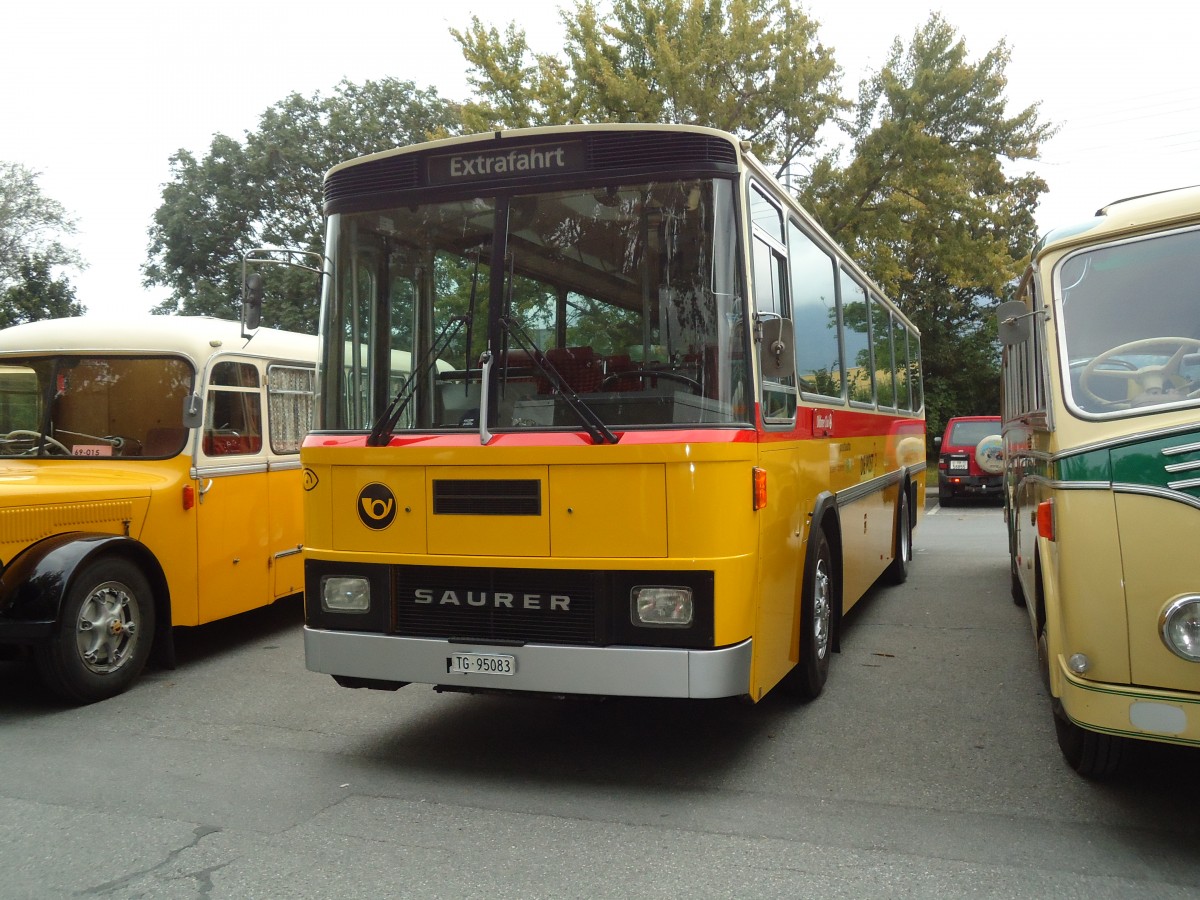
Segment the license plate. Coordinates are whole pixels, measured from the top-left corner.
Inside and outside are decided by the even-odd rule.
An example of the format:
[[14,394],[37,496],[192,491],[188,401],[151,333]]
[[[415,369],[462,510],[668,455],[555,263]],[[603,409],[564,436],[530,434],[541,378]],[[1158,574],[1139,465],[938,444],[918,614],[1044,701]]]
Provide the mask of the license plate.
[[959,460],[953,459],[949,461],[949,470],[960,470],[965,471],[969,469],[969,460]]
[[451,674],[468,674],[515,675],[516,665],[516,657],[511,655],[478,653],[461,653],[454,654],[447,658],[447,672]]

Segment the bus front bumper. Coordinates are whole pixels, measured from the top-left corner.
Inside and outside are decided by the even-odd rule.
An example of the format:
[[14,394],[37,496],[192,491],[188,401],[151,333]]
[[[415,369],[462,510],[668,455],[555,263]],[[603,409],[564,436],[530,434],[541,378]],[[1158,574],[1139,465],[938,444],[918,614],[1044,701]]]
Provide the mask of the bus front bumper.
[[[516,647],[463,643],[371,633],[319,630],[304,626],[305,664],[310,671],[380,683],[422,683],[469,690],[514,691],[563,694],[707,699],[749,695],[752,648],[751,639],[729,647],[710,650],[634,647],[599,647],[528,644]],[[465,653],[497,654],[514,657],[513,675],[449,673],[451,655]]]
[[1060,658],[1060,700],[1068,717],[1079,726],[1093,731],[1131,738],[1200,747],[1200,694],[1098,683],[1082,680],[1068,670]]

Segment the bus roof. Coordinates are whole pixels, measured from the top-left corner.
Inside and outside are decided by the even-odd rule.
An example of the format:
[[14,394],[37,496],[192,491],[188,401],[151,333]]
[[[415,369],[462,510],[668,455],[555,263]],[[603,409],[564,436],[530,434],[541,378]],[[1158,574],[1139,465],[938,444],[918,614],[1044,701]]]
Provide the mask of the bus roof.
[[13,326],[0,330],[0,354],[62,351],[108,353],[175,352],[187,356],[200,364],[217,353],[235,351],[258,357],[316,361],[318,339],[314,336],[260,327],[249,340],[243,338],[239,322],[203,316],[144,316],[102,318],[78,317],[43,320]]
[[445,138],[398,147],[344,161],[332,167],[325,175],[326,179],[335,172],[371,161],[409,153],[476,143],[481,141],[532,138],[543,136],[570,136],[573,132],[592,133],[607,131],[672,131],[684,133],[702,134],[726,140],[736,146],[740,144],[739,138],[728,132],[706,126],[658,123],[598,123],[507,129]]
[[1074,225],[1052,230],[1042,237],[1033,250],[1034,261],[1049,251],[1058,251],[1075,245],[1093,243],[1125,235],[1131,235],[1149,231],[1159,231],[1176,226],[1200,222],[1200,185],[1196,185],[1114,201],[1099,209],[1093,218]]

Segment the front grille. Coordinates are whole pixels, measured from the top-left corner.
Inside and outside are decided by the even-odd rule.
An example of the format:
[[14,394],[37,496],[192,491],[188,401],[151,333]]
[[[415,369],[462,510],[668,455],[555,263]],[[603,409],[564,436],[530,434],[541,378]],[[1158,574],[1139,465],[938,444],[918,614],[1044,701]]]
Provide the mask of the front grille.
[[[592,645],[601,644],[597,614],[597,601],[603,590],[603,581],[591,572],[530,569],[454,569],[404,566],[394,568],[393,592],[395,633],[406,636],[478,641],[524,642]],[[551,596],[570,598],[565,609],[552,607]]]
[[433,513],[440,515],[540,516],[541,512],[541,486],[538,480],[498,479],[444,479],[433,481]]

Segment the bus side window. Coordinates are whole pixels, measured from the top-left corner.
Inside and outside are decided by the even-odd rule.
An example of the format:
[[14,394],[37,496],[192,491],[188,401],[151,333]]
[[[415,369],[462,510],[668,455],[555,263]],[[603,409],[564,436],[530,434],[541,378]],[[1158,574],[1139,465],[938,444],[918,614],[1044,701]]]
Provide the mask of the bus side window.
[[212,456],[239,455],[259,453],[262,449],[261,402],[258,372],[254,364],[224,361],[214,365],[210,379],[203,446],[205,454]]

